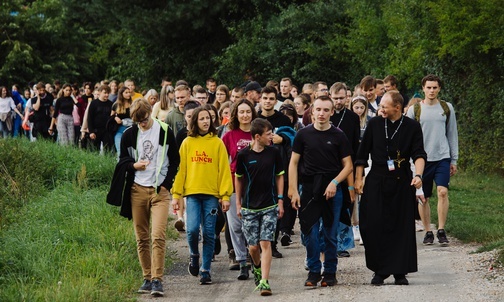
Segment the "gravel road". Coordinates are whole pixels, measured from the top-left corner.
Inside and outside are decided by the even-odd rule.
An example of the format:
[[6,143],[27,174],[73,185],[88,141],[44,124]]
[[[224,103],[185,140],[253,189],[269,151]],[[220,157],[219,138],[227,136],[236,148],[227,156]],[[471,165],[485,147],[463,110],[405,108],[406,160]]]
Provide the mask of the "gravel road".
[[337,274],[338,284],[334,287],[307,289],[303,286],[308,273],[304,269],[305,249],[299,242],[299,230],[295,230],[297,235],[293,236],[294,244],[288,247],[279,247],[285,258],[273,259],[270,281],[273,295],[269,297],[261,297],[255,289],[253,278],[242,282],[236,279],[238,272],[228,270],[228,260],[225,250],[225,241],[221,235],[223,250],[212,265],[212,285],[199,285],[198,278],[188,274],[187,267],[189,255],[185,234],[181,232],[179,240],[169,243],[168,251],[177,262],[169,269],[164,278],[165,298],[152,298],[148,295],[139,296],[141,301],[188,301],[192,302],[213,301],[302,301],[449,301],[465,302],[474,301],[504,301],[504,269],[494,264],[496,252],[474,253],[478,246],[462,244],[450,236],[451,244],[447,247],[442,247],[437,244],[430,246],[422,246],[423,232],[417,232],[418,258],[419,266],[418,273],[408,274],[409,286],[393,286],[393,276],[387,279],[384,286],[375,287],[369,284],[373,273],[365,267],[364,248],[360,245],[350,251],[352,257],[340,259]]

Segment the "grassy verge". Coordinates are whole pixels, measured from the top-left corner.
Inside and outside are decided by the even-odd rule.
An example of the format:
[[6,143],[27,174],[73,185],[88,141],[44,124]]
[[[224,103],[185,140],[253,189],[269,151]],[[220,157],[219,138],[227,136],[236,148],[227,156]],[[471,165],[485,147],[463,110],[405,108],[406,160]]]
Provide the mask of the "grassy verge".
[[[504,264],[504,207],[503,196],[504,178],[496,175],[489,175],[466,173],[460,173],[451,178],[449,194],[450,206],[446,228],[449,234],[465,242],[476,242],[482,244],[482,251],[486,250],[499,249],[500,253],[499,260]],[[432,198],[430,202],[433,221],[437,221],[437,198]]]
[[[115,163],[114,159],[70,148],[62,148],[51,143],[38,142],[34,144],[17,140],[2,140],[0,144],[0,189],[0,215],[1,220],[0,237],[0,301],[127,301],[136,299],[135,290],[140,284],[142,277],[136,254],[136,245],[131,221],[118,216],[118,208],[106,204],[105,199]],[[169,230],[169,237],[178,236],[173,230]],[[166,265],[170,264],[169,258]]]

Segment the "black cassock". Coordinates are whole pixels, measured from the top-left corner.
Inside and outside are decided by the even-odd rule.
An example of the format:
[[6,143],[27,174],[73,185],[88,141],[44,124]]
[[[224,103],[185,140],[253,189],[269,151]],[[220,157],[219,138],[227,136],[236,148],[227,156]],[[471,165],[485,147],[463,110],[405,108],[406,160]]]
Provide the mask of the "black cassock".
[[[369,122],[358,150],[355,164],[366,166],[370,153],[372,162],[371,169],[365,180],[364,191],[361,199],[359,220],[361,235],[364,241],[366,265],[369,269],[379,274],[404,274],[417,271],[417,256],[414,213],[416,205],[415,188],[411,186],[412,174],[409,159],[427,158],[423,145],[423,135],[419,123],[407,117],[403,117],[393,123],[381,117],[374,117]],[[395,170],[389,171],[387,163],[388,159],[393,160]],[[385,121],[387,125],[388,140],[385,131]]]

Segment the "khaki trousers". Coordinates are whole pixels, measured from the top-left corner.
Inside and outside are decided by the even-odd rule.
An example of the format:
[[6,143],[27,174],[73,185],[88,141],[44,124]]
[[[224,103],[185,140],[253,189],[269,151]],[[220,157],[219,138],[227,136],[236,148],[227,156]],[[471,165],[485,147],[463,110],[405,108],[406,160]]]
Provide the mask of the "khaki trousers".
[[157,279],[162,280],[164,269],[166,238],[166,230],[169,207],[171,197],[169,192],[163,186],[158,194],[156,194],[156,188],[152,187],[145,187],[134,183],[132,187],[131,198],[133,222],[137,244],[137,251],[144,279],[150,280]]

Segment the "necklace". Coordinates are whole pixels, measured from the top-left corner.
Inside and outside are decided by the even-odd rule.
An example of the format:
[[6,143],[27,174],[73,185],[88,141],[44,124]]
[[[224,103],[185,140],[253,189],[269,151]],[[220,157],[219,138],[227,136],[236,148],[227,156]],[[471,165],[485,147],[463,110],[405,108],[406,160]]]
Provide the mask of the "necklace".
[[[399,125],[391,137],[390,140],[393,140],[394,136],[396,135],[402,124],[404,117],[402,114],[401,119]],[[388,130],[387,119],[384,119],[385,123],[385,131],[386,139],[388,140],[389,136],[388,138]]]

